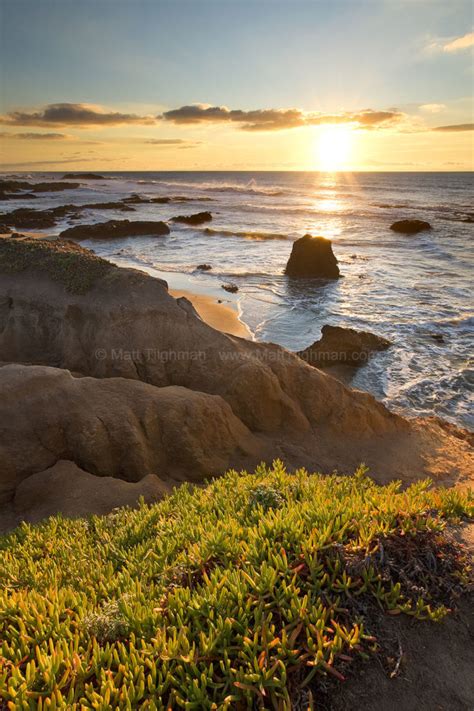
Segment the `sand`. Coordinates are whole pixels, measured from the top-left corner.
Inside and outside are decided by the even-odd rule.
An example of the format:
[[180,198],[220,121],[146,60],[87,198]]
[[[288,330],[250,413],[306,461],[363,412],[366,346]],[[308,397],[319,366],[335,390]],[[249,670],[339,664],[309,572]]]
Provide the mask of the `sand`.
[[219,330],[232,335],[247,338],[251,338],[251,333],[247,326],[239,319],[237,311],[231,306],[224,304],[218,303],[217,299],[206,295],[197,294],[184,290],[170,290],[170,294],[175,298],[185,297],[191,302],[201,318],[209,325]]

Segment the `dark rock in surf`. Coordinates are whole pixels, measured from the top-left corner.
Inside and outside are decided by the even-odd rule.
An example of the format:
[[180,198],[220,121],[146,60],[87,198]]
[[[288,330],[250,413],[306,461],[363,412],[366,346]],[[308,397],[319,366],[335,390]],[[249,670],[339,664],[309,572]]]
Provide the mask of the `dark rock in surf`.
[[422,231],[432,229],[432,226],[428,222],[416,219],[407,219],[403,220],[397,221],[391,225],[390,229],[396,232],[404,234],[416,234]]
[[187,216],[181,216],[173,217],[172,221],[191,225],[196,226],[212,220],[212,216],[211,213],[206,211],[194,214]]
[[11,193],[7,191],[7,193],[0,189],[0,201],[15,200],[28,200],[37,199],[37,195],[33,193],[17,192]]
[[212,265],[208,264],[201,264],[196,267],[197,270],[206,271],[208,271],[212,269]]
[[91,203],[77,206],[76,209],[79,210],[85,209],[110,210],[116,210],[124,212],[128,212],[135,211],[135,209],[129,205],[123,203],[122,201],[114,202],[105,202]]
[[73,179],[86,180],[103,180],[107,179],[104,176],[92,173],[68,173],[63,176],[63,180]]
[[238,291],[238,287],[236,284],[232,283],[227,283],[229,284],[222,284],[221,287],[222,288],[226,291],[230,293],[235,293]]
[[64,239],[80,240],[89,239],[109,239],[139,236],[161,236],[168,235],[170,231],[168,226],[163,221],[140,221],[118,220],[111,220],[107,222],[89,225],[80,225],[69,228],[60,233],[59,238]]
[[53,210],[40,211],[29,208],[20,208],[9,213],[0,213],[0,223],[4,232],[3,226],[13,227],[21,229],[42,229],[55,226],[56,222],[55,215]]
[[293,245],[291,254],[285,269],[285,274],[292,277],[304,277],[308,278],[313,277],[329,279],[336,279],[340,276],[338,264],[337,260],[332,250],[331,241],[321,236],[313,236],[306,234],[305,236],[295,241]]
[[75,189],[79,187],[79,183],[65,182],[53,182],[31,183],[26,181],[8,180],[0,180],[0,191],[13,193],[24,190],[36,193],[37,192],[55,192],[70,189]]
[[390,347],[391,342],[383,337],[368,332],[345,328],[326,325],[322,327],[322,338],[297,354],[310,365],[321,368],[344,364],[356,367],[364,365],[368,360],[372,352],[385,350]]

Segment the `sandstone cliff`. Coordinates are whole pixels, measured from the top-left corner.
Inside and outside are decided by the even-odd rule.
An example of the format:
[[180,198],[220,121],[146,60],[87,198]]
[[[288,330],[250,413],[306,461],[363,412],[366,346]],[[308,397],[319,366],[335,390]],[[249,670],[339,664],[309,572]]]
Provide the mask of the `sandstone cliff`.
[[410,480],[430,474],[450,483],[470,476],[473,451],[456,430],[449,431],[434,422],[412,422],[390,412],[368,394],[352,390],[278,346],[255,343],[216,331],[201,320],[188,300],[171,298],[164,282],[137,271],[117,268],[70,243],[41,243],[39,255],[31,240],[0,239],[0,361],[25,364],[0,366],[0,456],[4,465],[0,478],[0,496],[11,501],[20,482],[55,465],[60,460],[70,460],[87,473],[136,482],[153,473],[164,484],[185,479],[200,481],[231,466],[250,465],[279,456],[291,467],[304,465],[314,470],[350,472],[362,461],[370,466],[372,475],[382,482],[398,477]]

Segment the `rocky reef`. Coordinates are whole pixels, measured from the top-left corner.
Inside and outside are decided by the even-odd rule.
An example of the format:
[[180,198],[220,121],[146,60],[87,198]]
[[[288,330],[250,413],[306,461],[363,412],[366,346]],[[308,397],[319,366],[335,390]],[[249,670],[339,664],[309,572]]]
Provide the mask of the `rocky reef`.
[[82,224],[67,229],[61,232],[59,236],[62,239],[74,240],[97,239],[110,239],[148,235],[151,236],[163,236],[169,234],[170,230],[166,223],[162,221],[141,221],[119,220],[110,220],[104,223],[88,224]]

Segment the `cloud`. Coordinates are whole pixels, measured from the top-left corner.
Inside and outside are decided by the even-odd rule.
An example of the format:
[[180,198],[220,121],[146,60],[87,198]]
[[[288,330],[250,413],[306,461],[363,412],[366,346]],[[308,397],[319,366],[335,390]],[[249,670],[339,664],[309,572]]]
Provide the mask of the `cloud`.
[[446,104],[432,103],[427,103],[429,104],[424,104],[419,106],[419,109],[426,112],[433,113],[438,113],[446,108]]
[[55,160],[45,160],[31,161],[7,163],[0,163],[0,169],[7,170],[19,168],[24,168],[29,169],[33,166],[39,166],[62,165],[72,163],[87,163],[100,161],[101,162],[114,162],[118,160],[118,157],[113,158],[109,158],[101,156],[88,158],[81,157],[75,158],[70,156],[66,158]]
[[311,125],[353,123],[362,128],[371,128],[389,125],[402,119],[404,114],[395,110],[387,111],[376,111],[369,109],[354,113],[347,112],[340,114],[329,115],[313,113],[307,113],[297,108],[287,109],[261,109],[248,111],[237,109],[232,110],[224,106],[212,106],[204,104],[196,104],[184,106],[165,112],[158,118],[178,124],[229,123],[238,124],[241,130],[250,131],[272,131],[288,129]]
[[13,139],[28,140],[66,140],[70,138],[67,134],[57,133],[18,133],[0,132],[0,137],[3,138]]
[[425,48],[425,51],[429,53],[437,53],[441,52],[448,53],[454,53],[468,49],[474,46],[474,32],[469,32],[462,36],[452,38],[443,37],[433,38]]
[[465,124],[460,124],[441,126],[435,127],[432,129],[433,131],[448,132],[453,132],[470,131],[474,130],[474,123],[467,123]]
[[42,126],[46,127],[63,126],[73,126],[85,128],[89,126],[110,126],[122,124],[155,124],[155,119],[150,116],[144,116],[108,111],[100,107],[85,104],[67,103],[48,104],[40,110],[31,112],[23,111],[12,111],[0,117],[0,124],[19,126]]
[[443,51],[448,53],[460,51],[474,46],[474,32],[470,32],[460,37],[454,39],[448,42],[442,46]]
[[145,139],[144,143],[151,145],[159,146],[164,148],[168,147],[175,146],[180,149],[191,148],[195,147],[201,144],[201,142],[194,142],[188,141],[184,139],[159,139],[151,138],[149,139]]

